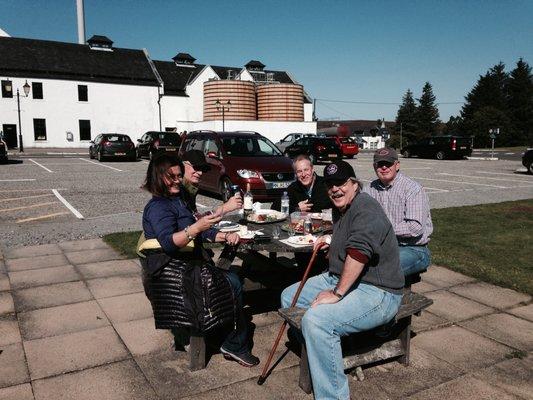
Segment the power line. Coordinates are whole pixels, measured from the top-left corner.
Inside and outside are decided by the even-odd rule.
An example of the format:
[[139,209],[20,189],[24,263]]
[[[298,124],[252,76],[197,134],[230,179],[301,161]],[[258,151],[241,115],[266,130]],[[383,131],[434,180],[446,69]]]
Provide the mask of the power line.
[[[343,100],[323,99],[317,98],[316,101],[334,103],[358,104],[379,105],[400,105],[403,103],[401,102],[372,102],[368,101],[348,100]],[[456,102],[437,102],[434,104],[439,105],[447,105],[464,104],[464,101],[458,101]]]

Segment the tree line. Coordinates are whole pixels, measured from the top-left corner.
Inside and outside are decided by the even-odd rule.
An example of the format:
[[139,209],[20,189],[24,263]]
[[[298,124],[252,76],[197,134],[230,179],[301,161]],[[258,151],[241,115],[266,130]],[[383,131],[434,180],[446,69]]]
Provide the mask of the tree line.
[[[412,91],[408,89],[403,98],[396,117],[396,134],[402,133],[407,140],[440,134],[451,134],[465,136],[472,136],[476,147],[489,147],[491,142],[489,130],[499,128],[500,133],[496,140],[497,145],[506,146],[533,145],[533,77],[530,66],[521,57],[512,71],[506,73],[505,65],[501,62],[488,70],[484,75],[480,75],[475,85],[465,97],[465,101],[459,116],[451,116],[445,124],[440,121],[438,108],[431,84],[427,82],[423,85],[421,97],[415,100]],[[399,136],[392,136],[390,145],[399,146]]]

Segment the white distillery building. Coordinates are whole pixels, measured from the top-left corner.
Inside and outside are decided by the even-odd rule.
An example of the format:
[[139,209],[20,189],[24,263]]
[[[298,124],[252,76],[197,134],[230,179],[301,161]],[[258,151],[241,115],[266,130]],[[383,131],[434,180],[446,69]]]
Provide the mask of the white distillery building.
[[242,67],[226,67],[198,64],[190,54],[180,53],[170,61],[151,60],[146,50],[114,48],[112,41],[104,36],[94,36],[84,45],[70,43],[0,36],[0,76],[1,86],[0,109],[0,129],[9,148],[19,147],[21,139],[24,147],[88,147],[91,140],[99,133],[112,132],[128,134],[134,141],[150,130],[175,130],[179,132],[203,129],[257,131],[275,142],[291,132],[316,133],[316,124],[313,120],[313,104],[301,86],[285,71],[266,70],[261,62],[253,60]]

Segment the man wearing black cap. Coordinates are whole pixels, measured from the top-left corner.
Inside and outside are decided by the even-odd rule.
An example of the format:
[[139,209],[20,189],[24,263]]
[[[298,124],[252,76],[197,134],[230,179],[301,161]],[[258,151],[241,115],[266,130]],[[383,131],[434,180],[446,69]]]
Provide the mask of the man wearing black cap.
[[378,179],[374,180],[365,191],[380,203],[392,224],[400,247],[400,265],[405,276],[426,270],[430,264],[430,252],[427,246],[433,229],[428,196],[421,185],[400,172],[400,164],[396,151],[391,148],[382,148],[375,152],[373,165]]
[[[369,330],[386,323],[394,317],[401,303],[404,278],[399,266],[398,244],[391,224],[380,205],[367,194],[361,192],[361,186],[351,165],[344,161],[337,161],[324,168],[324,180],[331,200],[334,206],[333,215],[334,225],[332,234],[319,237],[314,246],[329,245],[329,270],[306,281],[295,306],[307,309],[302,320],[302,333],[305,340],[315,399],[349,399],[348,381],[344,372],[340,337],[354,333]],[[289,307],[299,284],[297,283],[285,289],[281,296],[282,307]]]
[[[191,209],[195,212],[197,212],[196,199],[199,182],[203,173],[208,171],[212,168],[207,161],[203,152],[199,150],[189,150],[181,157],[184,165],[183,184],[185,191],[185,199]],[[242,200],[239,194],[231,198],[225,203],[218,207],[215,213],[223,215],[231,211],[242,208]]]

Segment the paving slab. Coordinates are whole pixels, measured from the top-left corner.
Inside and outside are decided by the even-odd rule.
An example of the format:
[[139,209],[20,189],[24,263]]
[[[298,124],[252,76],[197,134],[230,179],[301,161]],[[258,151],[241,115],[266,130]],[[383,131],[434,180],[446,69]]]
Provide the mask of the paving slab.
[[138,275],[122,275],[118,276],[114,276],[105,278],[98,278],[89,280],[86,282],[89,289],[95,298],[100,299],[100,298],[113,297],[121,295],[141,292],[144,293],[144,289],[142,283],[142,278]]
[[70,282],[41,286],[18,290],[12,292],[14,297],[16,312],[22,312],[37,309],[62,305],[91,300],[93,297],[86,285],[82,282]]
[[503,361],[492,366],[473,373],[475,377],[521,398],[528,399],[533,398],[533,357],[531,355],[523,359],[515,358]]
[[68,265],[69,263],[66,257],[62,254],[57,254],[53,255],[48,255],[31,257],[27,258],[7,259],[5,260],[7,271],[15,271],[30,270],[53,267],[58,266]]
[[14,302],[12,296],[10,292],[0,292],[0,316],[3,315],[13,313],[15,312]]
[[462,376],[446,383],[426,390],[409,397],[407,399],[418,400],[456,399],[467,400],[516,400],[516,397],[507,393],[500,389],[474,377],[470,376]]
[[103,327],[110,324],[104,313],[95,300],[85,302],[31,311],[19,314],[19,324],[23,339],[28,340],[60,335]]
[[274,324],[278,324],[278,328],[280,326],[283,321],[283,320],[276,311],[270,311],[265,313],[257,314],[253,315],[253,317],[252,322],[257,326],[255,327],[260,327],[269,325]]
[[85,279],[89,279],[121,275],[136,274],[141,275],[142,270],[136,263],[131,260],[113,260],[109,261],[106,261],[94,263],[78,265],[77,268],[80,273]]
[[95,238],[97,239],[80,240],[64,242],[57,244],[61,249],[66,252],[75,252],[80,251],[97,249],[110,247],[100,238]]
[[449,321],[459,321],[490,313],[495,311],[494,309],[444,290],[441,291],[429,292],[424,295],[435,302],[426,310]]
[[99,248],[90,250],[86,250],[73,252],[66,252],[65,255],[70,262],[75,265],[82,264],[112,260],[124,259],[125,257],[111,248],[107,247],[108,248]]
[[533,323],[517,317],[507,314],[501,313],[480,317],[472,320],[459,323],[462,326],[479,334],[493,339],[512,347],[525,351],[529,351],[533,350]]
[[135,293],[133,294],[123,295],[121,296],[98,299],[98,302],[110,320],[113,324],[118,323],[149,318],[153,317],[152,306],[144,293]]
[[455,272],[443,267],[432,265],[428,270],[423,276],[424,281],[433,285],[441,288],[445,288],[469,282],[475,281],[475,279],[459,273]]
[[10,259],[23,258],[41,256],[62,254],[61,248],[56,244],[45,244],[43,245],[38,245],[28,246],[13,248],[8,248],[5,252],[5,258]]
[[34,400],[31,384],[25,383],[26,384],[17,385],[4,388],[0,388],[0,400]]
[[14,343],[14,344],[3,346],[0,355],[0,388],[16,385],[28,382],[30,381],[23,348],[21,343]]
[[82,371],[34,381],[33,387],[36,400],[120,400],[159,400],[154,392],[134,362],[130,360],[124,361],[88,369]]
[[482,282],[475,282],[450,288],[449,291],[460,295],[492,307],[500,309],[504,309],[531,301],[531,296],[513,290]]
[[507,312],[521,318],[523,318],[533,322],[533,303],[526,306],[517,307],[510,310],[507,310]]
[[21,337],[19,328],[17,320],[14,315],[11,315],[0,318],[0,346],[2,346],[21,342]]
[[130,357],[129,353],[112,327],[108,326],[102,328],[23,342],[25,350],[31,379],[33,380],[92,367],[126,359]]
[[12,289],[18,289],[39,286],[51,284],[68,282],[80,280],[81,278],[73,266],[69,265],[47,268],[43,269],[18,271],[10,272],[9,275]]
[[488,366],[494,363],[502,360],[511,352],[511,348],[476,334],[458,326],[452,326],[444,328],[420,333],[411,340],[412,346],[430,353],[435,356],[450,363],[456,367],[461,368],[466,372],[470,372],[474,369]]
[[6,273],[7,271],[7,267],[6,269],[5,263],[3,259],[0,259],[0,273]]
[[362,382],[367,382],[373,385],[379,385],[389,398],[403,398],[420,391],[440,384],[447,381],[455,378],[463,374],[462,370],[447,362],[419,348],[412,348],[410,356],[410,365],[406,367],[397,362],[392,362],[369,368],[364,368],[365,380]]
[[419,317],[414,316],[412,319],[412,327],[411,325],[413,331],[418,333],[427,330],[432,329],[443,326],[450,323],[449,321],[443,318],[424,310]]
[[173,347],[173,336],[169,330],[156,330],[153,318],[146,319],[113,324],[115,328],[131,353],[134,355],[142,355],[167,351]]
[[7,274],[5,273],[0,272],[0,292],[7,291],[9,291],[11,288],[9,279]]
[[417,293],[424,293],[433,291],[441,289],[441,287],[422,280],[423,281],[419,282],[414,285],[412,285],[412,291],[416,292]]

